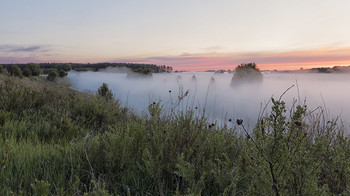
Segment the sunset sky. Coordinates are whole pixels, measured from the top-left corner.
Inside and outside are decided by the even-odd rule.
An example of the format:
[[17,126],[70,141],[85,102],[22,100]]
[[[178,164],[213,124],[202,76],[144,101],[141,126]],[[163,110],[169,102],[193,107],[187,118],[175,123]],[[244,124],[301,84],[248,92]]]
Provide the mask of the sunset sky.
[[340,65],[350,65],[350,0],[232,0],[178,0],[174,1],[156,0],[138,0],[130,1],[108,0],[0,0],[0,63],[57,62],[79,62],[83,63],[108,62],[133,62],[150,63],[173,66],[177,70],[186,70],[201,71],[211,69],[232,69],[238,64],[243,63],[254,62],[263,70],[272,69],[283,70]]

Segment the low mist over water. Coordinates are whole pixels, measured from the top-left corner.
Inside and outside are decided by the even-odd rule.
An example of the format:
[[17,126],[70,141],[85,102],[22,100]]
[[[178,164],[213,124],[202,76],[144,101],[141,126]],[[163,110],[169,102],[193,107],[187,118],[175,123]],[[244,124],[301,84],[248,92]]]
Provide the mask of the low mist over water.
[[[68,75],[73,88],[81,91],[88,90],[95,92],[103,83],[107,83],[121,104],[129,106],[138,114],[147,113],[147,106],[151,103],[160,101],[164,106],[165,111],[193,108],[200,115],[205,107],[209,119],[213,120],[224,121],[230,118],[234,119],[239,118],[243,119],[250,124],[254,124],[263,107],[267,104],[271,97],[277,99],[290,87],[294,85],[282,98],[286,103],[287,107],[291,106],[294,100],[302,104],[306,101],[309,111],[313,110],[319,106],[327,107],[326,108],[330,118],[340,116],[345,122],[349,122],[350,116],[350,74],[288,73],[264,72],[263,82],[245,84],[233,87],[230,86],[233,73],[194,72],[172,73],[166,73],[154,74],[150,77],[144,76],[134,76],[130,77],[126,71],[113,70],[98,72],[70,72]],[[179,97],[184,97],[178,105],[177,104]],[[271,104],[266,108],[270,109]]]

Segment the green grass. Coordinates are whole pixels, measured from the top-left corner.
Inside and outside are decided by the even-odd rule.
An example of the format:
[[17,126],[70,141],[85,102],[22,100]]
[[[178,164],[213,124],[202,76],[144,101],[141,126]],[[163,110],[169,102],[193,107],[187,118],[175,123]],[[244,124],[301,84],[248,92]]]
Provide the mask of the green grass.
[[271,113],[264,117],[260,117],[253,130],[246,130],[243,123],[232,128],[213,126],[203,117],[198,117],[190,110],[164,115],[161,103],[151,104],[148,108],[149,115],[137,116],[130,112],[129,108],[121,107],[117,100],[109,100],[100,95],[77,92],[64,85],[47,81],[39,77],[21,79],[0,74],[0,195],[7,195],[146,195],[305,195],[320,195],[349,194],[350,156],[349,137],[344,126],[336,119],[327,119],[321,109],[310,113],[305,106],[295,106],[288,113],[282,100],[272,100]]

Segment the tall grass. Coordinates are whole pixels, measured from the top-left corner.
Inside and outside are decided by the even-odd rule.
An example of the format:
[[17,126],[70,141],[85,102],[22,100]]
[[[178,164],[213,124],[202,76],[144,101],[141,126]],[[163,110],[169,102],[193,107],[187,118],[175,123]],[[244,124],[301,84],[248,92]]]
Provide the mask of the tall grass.
[[0,75],[0,195],[82,195],[86,194],[97,195],[219,195],[308,195],[349,194],[348,180],[350,172],[350,152],[349,137],[339,119],[329,119],[323,110],[309,111],[306,105],[295,105],[288,112],[282,99],[271,101],[271,113],[260,117],[255,127],[248,131],[244,120],[229,119],[227,123],[236,124],[232,128],[215,126],[193,109],[178,110],[177,106],[181,104],[181,99],[172,106],[177,112],[163,112],[164,106],[159,102],[150,104],[148,108],[149,115],[136,116],[127,108],[121,107],[117,100],[107,100],[103,96],[90,93],[82,93],[40,78],[22,79]]

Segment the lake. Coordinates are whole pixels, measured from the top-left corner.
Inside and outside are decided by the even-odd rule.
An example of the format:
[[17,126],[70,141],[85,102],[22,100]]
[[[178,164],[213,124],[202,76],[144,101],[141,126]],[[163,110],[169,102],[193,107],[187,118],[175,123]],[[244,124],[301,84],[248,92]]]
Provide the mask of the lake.
[[[160,101],[164,106],[164,112],[184,110],[191,108],[195,110],[196,115],[200,115],[205,107],[207,117],[212,121],[216,121],[220,123],[225,122],[230,118],[235,119],[240,118],[250,125],[254,124],[262,110],[269,101],[271,97],[278,99],[290,86],[295,85],[283,95],[282,100],[286,102],[287,107],[291,107],[294,101],[298,103],[306,103],[310,112],[320,106],[325,108],[326,113],[329,118],[341,117],[345,123],[350,122],[350,74],[292,73],[270,72],[264,72],[263,82],[244,84],[239,86],[231,87],[232,73],[194,72],[170,73],[164,73],[154,74],[150,77],[142,77],[130,76],[125,70],[115,69],[107,69],[107,70],[96,72],[76,72],[72,71],[68,73],[68,78],[72,84],[72,88],[82,91],[91,91],[95,92],[103,83],[107,83],[117,98],[123,106],[128,106],[137,114],[147,114],[147,106],[152,103]],[[271,103],[269,103],[268,110],[271,108]]]

